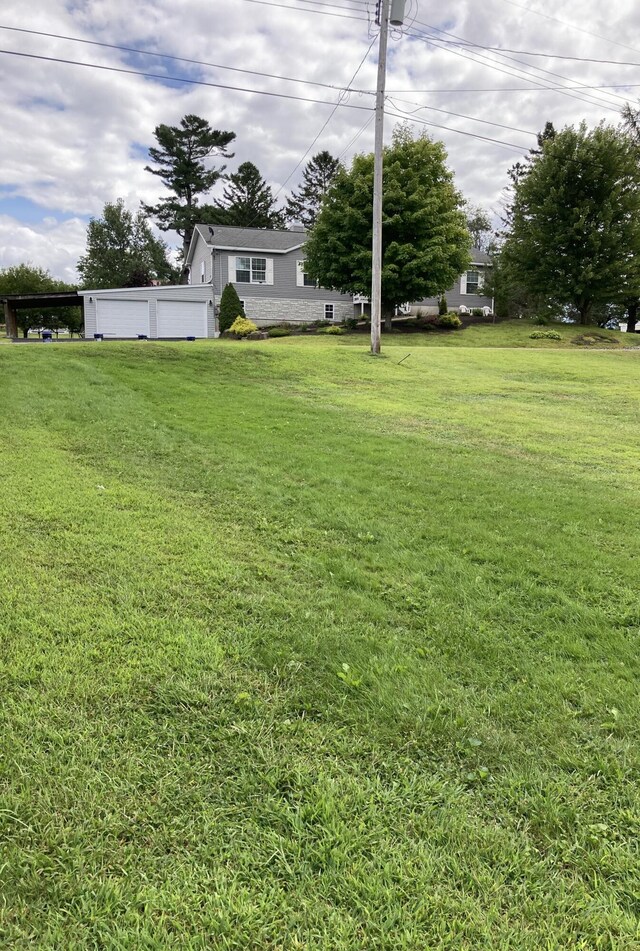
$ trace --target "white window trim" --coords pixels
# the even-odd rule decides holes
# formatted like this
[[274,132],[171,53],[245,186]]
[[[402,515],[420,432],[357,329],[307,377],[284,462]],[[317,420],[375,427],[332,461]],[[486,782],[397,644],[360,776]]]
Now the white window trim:
[[[324,303],[324,320],[335,320],[335,303]],[[331,308],[331,317],[327,316],[327,308]]]
[[[482,266],[474,265],[460,277],[460,293],[465,295],[474,296],[482,296],[482,293],[484,285],[484,270]],[[473,291],[469,291],[467,288],[467,275],[472,271],[478,273],[478,281],[477,290]]]
[[206,267],[204,259],[201,263],[201,283],[206,283]]
[[[274,281],[274,276],[273,259],[263,255],[248,255],[240,254],[229,256],[228,270],[229,274],[228,278],[231,283],[236,283],[244,285],[273,285]],[[237,277],[239,269],[245,271],[248,269],[238,267],[238,262],[240,258],[248,259],[250,263],[249,270],[249,281],[239,281]],[[265,262],[265,280],[254,280],[254,266],[253,262],[258,260]]]

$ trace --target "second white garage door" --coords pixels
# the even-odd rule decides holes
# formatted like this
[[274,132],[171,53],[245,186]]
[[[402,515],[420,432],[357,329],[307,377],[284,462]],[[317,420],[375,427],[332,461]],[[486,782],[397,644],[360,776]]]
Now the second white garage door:
[[189,336],[202,337],[207,337],[207,327],[206,302],[200,301],[180,301],[158,300],[157,305],[157,337],[185,337]]
[[97,332],[102,334],[106,337],[129,338],[149,334],[149,310],[147,300],[117,299],[98,299],[97,304]]

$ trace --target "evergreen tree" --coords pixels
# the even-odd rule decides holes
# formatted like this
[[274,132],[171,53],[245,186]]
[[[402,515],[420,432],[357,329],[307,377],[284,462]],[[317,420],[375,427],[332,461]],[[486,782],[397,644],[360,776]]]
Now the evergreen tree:
[[491,219],[487,211],[479,205],[475,206],[467,206],[466,212],[467,218],[467,226],[471,235],[474,248],[482,250],[486,250],[491,232],[492,228]]
[[326,150],[318,153],[307,163],[302,176],[303,181],[299,190],[292,193],[287,202],[286,211],[286,216],[289,221],[302,223],[306,228],[311,228],[315,222],[323,200],[341,166],[340,162]]
[[634,147],[627,136],[612,127],[601,125],[589,132],[583,123],[578,129],[567,127],[545,143],[540,154],[533,158],[525,175],[515,184],[510,224],[501,255],[506,273],[534,296],[544,297],[558,306],[574,306],[583,324],[588,323],[595,306],[638,295],[640,288],[640,167]]
[[[465,270],[469,262],[470,236],[466,225],[462,198],[454,185],[452,172],[447,168],[445,146],[423,135],[414,140],[406,127],[400,127],[394,133],[392,144],[384,152],[383,220],[382,239],[382,305],[386,326],[389,330],[395,306],[439,294]],[[349,171],[340,168],[323,203],[316,222],[305,245],[306,272],[322,286],[348,293],[370,294],[372,266],[372,205],[374,158],[373,154],[356,156]]]
[[212,129],[208,121],[190,113],[181,119],[179,126],[160,125],[153,131],[159,146],[148,149],[150,157],[157,167],[146,166],[146,170],[159,177],[172,194],[153,205],[143,205],[145,213],[155,219],[159,228],[164,231],[176,230],[183,240],[183,261],[186,257],[195,225],[208,215],[199,205],[200,196],[205,195],[210,191],[223,174],[224,166],[209,168],[205,161],[212,156],[233,157],[226,149],[235,138],[235,133]]
[[141,210],[134,214],[125,208],[123,199],[119,199],[115,202],[106,203],[101,218],[91,219],[87,231],[87,251],[78,261],[77,269],[81,276],[83,286],[97,289],[130,286],[145,286],[156,280],[165,283],[174,283],[179,275],[167,258],[167,245],[152,234],[149,224]]
[[[629,103],[625,103],[622,110],[623,124],[624,130],[632,142],[634,146],[639,163],[640,163],[640,108],[632,108]],[[640,309],[640,297],[635,295],[631,295],[623,299],[623,303],[626,311],[626,316],[627,332],[631,333],[635,333]]]
[[230,327],[238,316],[245,317],[244,309],[241,303],[236,290],[232,283],[228,283],[223,290],[220,300],[218,316],[219,332],[222,333]]
[[215,223],[233,226],[269,229],[284,228],[284,216],[276,207],[271,188],[262,177],[257,167],[252,162],[244,162],[239,166],[238,171],[228,177],[228,183],[224,188],[222,200],[216,203],[216,211],[213,218]]

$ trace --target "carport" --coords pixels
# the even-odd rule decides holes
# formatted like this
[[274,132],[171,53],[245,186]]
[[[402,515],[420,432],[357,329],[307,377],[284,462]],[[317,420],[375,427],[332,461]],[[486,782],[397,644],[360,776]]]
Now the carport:
[[1,298],[4,304],[4,316],[7,337],[18,338],[18,331],[16,315],[19,309],[40,308],[46,309],[67,306],[76,306],[81,308],[84,321],[84,298],[74,290],[67,292],[22,294],[5,295]]

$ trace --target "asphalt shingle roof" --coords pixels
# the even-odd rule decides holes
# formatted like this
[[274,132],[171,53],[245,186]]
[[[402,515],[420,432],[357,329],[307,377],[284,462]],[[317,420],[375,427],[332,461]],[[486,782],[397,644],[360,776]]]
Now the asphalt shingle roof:
[[[243,248],[251,248],[275,251],[287,251],[303,244],[306,238],[306,231],[272,230],[199,224],[195,227],[207,243],[212,243],[214,247]],[[209,233],[212,228],[213,236]]]

